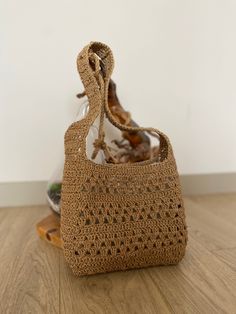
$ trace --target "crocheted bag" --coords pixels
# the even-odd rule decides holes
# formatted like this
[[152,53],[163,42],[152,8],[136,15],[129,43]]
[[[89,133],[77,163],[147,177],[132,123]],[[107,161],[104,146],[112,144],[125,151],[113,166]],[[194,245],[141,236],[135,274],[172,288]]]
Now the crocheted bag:
[[[184,208],[177,169],[170,142],[166,135],[156,129],[150,128],[128,127],[117,122],[113,117],[109,109],[107,100],[109,80],[113,69],[113,57],[110,48],[104,44],[97,42],[92,42],[83,49],[77,59],[78,68],[89,102],[89,110],[87,115],[84,119],[74,123],[67,130],[65,136],[65,161],[62,187],[61,210],[61,230],[65,258],[75,275],[84,275],[158,265],[177,264],[184,256],[187,239]],[[124,131],[143,131],[158,135],[160,142],[159,156],[142,162],[119,164],[112,163],[98,164],[88,158],[86,152],[86,137],[90,128],[94,121],[100,115],[99,137],[95,142],[94,158],[100,148],[111,159],[111,153],[104,140],[103,120],[105,115],[113,125]]]

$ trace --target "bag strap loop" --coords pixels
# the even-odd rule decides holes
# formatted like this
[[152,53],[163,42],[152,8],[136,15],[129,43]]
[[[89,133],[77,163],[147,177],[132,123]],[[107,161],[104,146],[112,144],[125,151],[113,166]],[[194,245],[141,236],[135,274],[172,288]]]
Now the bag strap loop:
[[98,137],[94,143],[94,151],[92,155],[92,159],[94,159],[101,148],[104,151],[105,157],[115,163],[117,162],[115,158],[104,140],[105,136],[104,129],[104,119],[105,115],[111,123],[122,131],[127,131],[131,132],[144,131],[148,132],[151,136],[158,137],[160,141],[160,157],[155,157],[151,159],[141,162],[147,164],[152,163],[158,160],[162,161],[166,158],[171,147],[168,139],[165,134],[155,128],[133,127],[119,123],[113,116],[109,108],[108,101],[108,91],[109,81],[113,70],[114,62],[112,52],[109,47],[102,43],[98,42],[92,42],[87,46],[85,47],[79,55],[77,61],[78,70],[85,88],[85,92],[89,100],[89,111],[86,119],[89,127],[91,126],[98,115],[100,114],[100,119]]

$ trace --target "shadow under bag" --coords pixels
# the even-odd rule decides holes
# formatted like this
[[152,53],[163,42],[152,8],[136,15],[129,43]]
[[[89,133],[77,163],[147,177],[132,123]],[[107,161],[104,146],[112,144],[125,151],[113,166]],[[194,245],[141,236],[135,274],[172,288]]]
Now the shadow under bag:
[[[114,119],[108,106],[108,86],[113,68],[113,56],[109,47],[99,42],[92,42],[83,49],[78,57],[78,68],[89,102],[89,110],[85,118],[72,124],[65,133],[65,161],[62,188],[61,209],[61,231],[65,258],[75,275],[85,275],[158,265],[176,264],[184,257],[187,240],[187,232],[185,220],[185,214],[178,173],[171,145],[167,136],[156,129],[125,126]],[[103,124],[105,116],[115,126],[121,130],[129,132],[142,131],[159,137],[160,143],[159,155],[143,162],[117,164],[113,163],[97,164],[86,156],[86,137],[97,116],[101,116],[98,137],[94,144],[95,148],[95,155],[101,148],[106,156],[109,152],[104,137],[105,137]]]

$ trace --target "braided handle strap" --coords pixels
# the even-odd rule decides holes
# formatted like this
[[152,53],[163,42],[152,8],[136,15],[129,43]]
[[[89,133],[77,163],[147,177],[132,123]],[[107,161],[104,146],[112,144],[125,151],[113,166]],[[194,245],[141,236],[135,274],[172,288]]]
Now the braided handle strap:
[[79,55],[77,61],[77,67],[85,88],[85,92],[89,101],[89,111],[85,119],[88,126],[88,132],[90,127],[100,113],[100,120],[98,136],[94,143],[95,150],[92,156],[93,160],[100,149],[104,151],[106,157],[115,161],[104,140],[105,135],[104,130],[104,116],[106,116],[111,123],[122,131],[134,132],[141,131],[147,132],[151,135],[160,138],[160,157],[155,157],[151,159],[136,163],[139,164],[149,164],[159,160],[161,161],[167,158],[171,150],[171,146],[166,135],[157,129],[153,128],[135,127],[124,125],[119,122],[113,117],[108,104],[108,90],[109,82],[114,66],[114,61],[111,49],[105,44],[98,42],[92,42],[84,48]]

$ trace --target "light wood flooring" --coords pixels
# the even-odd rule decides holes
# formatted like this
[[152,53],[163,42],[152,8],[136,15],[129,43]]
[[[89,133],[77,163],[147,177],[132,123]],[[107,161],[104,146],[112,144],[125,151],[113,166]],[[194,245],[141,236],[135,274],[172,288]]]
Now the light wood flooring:
[[22,208],[6,208],[0,209],[0,314],[37,313],[49,314],[60,313],[96,313],[148,314],[159,313],[232,313],[236,313],[236,194],[218,195],[185,198],[185,202],[189,235],[189,239],[186,256],[178,266],[158,267],[77,278],[73,276],[70,270],[65,263],[61,250],[39,239],[36,233],[35,224],[49,213],[47,206],[42,206]]

